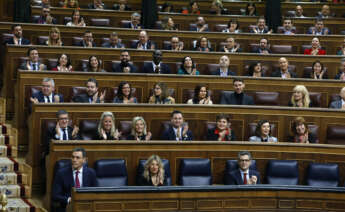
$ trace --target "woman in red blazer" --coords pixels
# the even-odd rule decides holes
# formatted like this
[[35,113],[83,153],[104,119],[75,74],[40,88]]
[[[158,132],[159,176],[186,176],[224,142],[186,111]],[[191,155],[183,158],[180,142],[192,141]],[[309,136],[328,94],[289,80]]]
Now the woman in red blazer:
[[304,51],[304,55],[325,55],[326,53],[326,51],[322,49],[321,48],[319,40],[317,37],[314,37],[312,40],[311,44],[312,44],[310,49],[305,49]]

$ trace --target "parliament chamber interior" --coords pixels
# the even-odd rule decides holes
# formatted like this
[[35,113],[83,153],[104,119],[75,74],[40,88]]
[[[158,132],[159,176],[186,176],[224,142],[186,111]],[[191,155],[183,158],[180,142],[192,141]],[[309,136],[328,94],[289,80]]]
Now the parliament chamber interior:
[[345,211],[345,0],[339,0],[254,0],[250,1],[234,0],[3,0],[0,6],[1,64],[0,99],[0,211],[36,212],[53,211],[96,212],[117,211]]

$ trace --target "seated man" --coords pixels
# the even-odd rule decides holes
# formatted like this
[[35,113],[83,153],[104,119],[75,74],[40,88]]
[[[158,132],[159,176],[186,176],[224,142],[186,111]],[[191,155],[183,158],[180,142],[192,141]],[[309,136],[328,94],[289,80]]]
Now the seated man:
[[126,23],[124,26],[124,28],[139,29],[141,29],[141,15],[139,13],[135,12],[133,13],[132,13],[131,17],[131,21],[130,23]]
[[303,14],[303,9],[301,5],[297,5],[295,9],[295,17],[298,18],[305,18],[305,16]]
[[40,64],[38,50],[34,47],[30,47],[27,52],[28,60],[20,65],[19,69],[22,70],[36,71],[40,71],[47,70],[47,66],[41,63]]
[[33,6],[41,6],[41,7],[45,6],[49,6],[50,5],[50,1],[48,0],[44,0],[38,1],[40,0],[35,0],[31,3],[33,3]]
[[339,72],[336,74],[335,79],[345,80],[345,59],[342,59],[340,63],[340,65]]
[[11,28],[13,36],[13,37],[4,42],[7,44],[18,45],[30,45],[30,41],[27,39],[23,38],[22,33],[23,31],[21,25],[15,24],[16,25],[12,25]]
[[281,33],[288,35],[294,35],[296,33],[294,28],[293,27],[292,21],[291,18],[285,18],[283,22],[283,32]]
[[251,185],[260,184],[260,173],[254,170],[251,170],[250,168],[252,157],[249,151],[240,151],[238,154],[238,163],[239,169],[231,172],[229,178],[230,176],[230,184],[235,185],[244,185],[248,184]]
[[85,47],[96,47],[96,43],[93,40],[93,36],[91,31],[87,30],[84,33],[83,37],[83,41],[82,39],[79,43],[75,44],[78,46]]
[[242,49],[240,48],[240,44],[235,42],[235,39],[232,37],[228,37],[226,40],[226,44],[225,46],[221,48],[221,52],[233,53],[236,52],[242,52]]
[[136,43],[132,44],[131,48],[134,48],[144,50],[153,50],[155,49],[155,45],[150,39],[149,41],[149,37],[146,31],[145,32],[144,30],[139,33],[138,40]]
[[179,37],[175,36],[174,35],[171,39],[170,43],[172,43],[168,46],[167,50],[178,51],[182,51],[184,46],[183,42],[179,40]]
[[120,72],[129,73],[136,73],[137,71],[137,67],[131,64],[130,61],[130,55],[128,51],[126,50],[122,50],[120,54],[120,61],[122,61],[118,64],[113,64],[112,66],[112,70],[113,72],[117,72],[122,73]]
[[118,37],[118,34],[116,32],[112,32],[110,35],[109,40],[109,42],[106,42],[102,44],[102,47],[111,48],[125,48],[124,43],[123,45]]
[[209,31],[208,27],[208,23],[207,25],[203,17],[199,16],[198,18],[197,16],[196,24],[196,28],[190,28],[190,31],[204,32],[208,32]]
[[323,5],[320,12],[318,12],[319,14],[318,13],[317,18],[323,19],[326,18],[330,18],[331,16],[330,8],[329,5],[325,4],[326,5]]
[[341,98],[342,99],[331,102],[330,107],[331,108],[336,109],[340,109],[345,110],[345,87],[343,87],[340,92],[340,96]]
[[143,71],[144,69],[144,73],[151,73],[166,74],[170,74],[170,68],[168,65],[161,62],[162,60],[162,52],[159,50],[155,50],[153,53],[153,58],[152,63],[145,63],[144,66]]
[[288,61],[285,57],[281,57],[279,60],[279,69],[272,73],[271,77],[280,77],[284,79],[289,78],[295,78],[297,77],[296,73],[295,73],[288,69],[288,65],[289,65]]
[[71,191],[72,187],[78,188],[87,187],[93,187],[97,186],[96,175],[95,171],[91,168],[87,167],[86,156],[86,151],[82,148],[76,148],[72,150],[72,158],[71,156],[72,167],[68,167],[58,170],[54,177],[54,181],[52,191],[52,200],[59,203],[59,208],[58,206],[57,211],[66,211],[66,207],[71,203]]
[[95,9],[100,10],[107,9],[106,6],[102,1],[103,0],[93,0],[93,3],[88,4],[88,9]]
[[164,131],[161,137],[161,140],[169,140],[180,141],[193,140],[193,135],[191,131],[190,131],[187,123],[184,123],[183,115],[182,112],[176,110],[172,112],[171,117],[171,124],[168,129]]
[[114,10],[123,11],[131,11],[131,8],[128,4],[127,0],[119,0],[118,3],[119,4],[114,4],[113,7]]
[[36,23],[41,24],[57,24],[57,23],[56,19],[51,16],[50,13],[50,6],[48,5],[44,6],[42,6],[41,15],[37,20]]
[[259,34],[271,34],[272,32],[272,30],[268,30],[268,27],[266,26],[265,19],[264,17],[259,17],[258,22],[257,20],[257,25],[255,27],[251,28],[250,32],[252,33]]
[[38,91],[40,92],[34,94],[30,97],[30,101],[33,103],[37,104],[38,103],[55,103],[64,102],[64,100],[62,94],[58,94],[54,92],[55,90],[55,84],[53,79],[51,78],[44,78],[42,81],[42,91]]
[[315,26],[308,29],[307,34],[318,35],[326,35],[331,34],[330,30],[326,27],[324,27],[324,23],[322,19],[316,19],[315,24]]
[[220,67],[216,72],[212,72],[212,75],[215,75],[223,77],[231,76],[235,76],[236,74],[229,69],[230,64],[230,60],[228,56],[224,55],[220,57],[219,63],[219,67]]
[[259,43],[259,47],[258,48],[254,48],[253,51],[253,53],[265,54],[269,54],[272,53],[269,47],[268,40],[265,38],[261,38]]
[[106,92],[106,90],[103,90],[105,91],[99,94],[98,87],[98,83],[96,79],[92,78],[91,78],[87,80],[86,85],[86,93],[83,93],[73,97],[72,100],[73,102],[82,103],[104,103],[104,99]]
[[245,94],[244,93],[245,84],[243,80],[238,78],[237,78],[233,80],[233,84],[234,90],[236,92],[230,93],[232,94],[224,93],[222,94],[220,104],[239,105],[254,105],[254,101],[252,97]]

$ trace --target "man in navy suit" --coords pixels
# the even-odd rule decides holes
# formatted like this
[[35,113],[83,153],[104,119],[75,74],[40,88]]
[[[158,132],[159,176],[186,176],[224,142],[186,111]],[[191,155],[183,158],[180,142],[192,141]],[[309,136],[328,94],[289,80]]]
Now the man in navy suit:
[[298,76],[293,71],[289,70],[289,65],[288,61],[285,57],[281,57],[279,60],[279,69],[275,70],[277,71],[272,72],[271,76],[274,77],[280,77],[284,79],[289,78],[295,78]]
[[257,25],[255,27],[251,28],[250,32],[252,33],[259,34],[271,34],[272,31],[270,30],[269,32],[267,25],[266,27],[265,19],[264,17],[260,17],[257,22]]
[[327,35],[331,34],[330,30],[326,27],[324,27],[324,23],[322,19],[316,19],[315,24],[315,26],[308,29],[307,34],[318,35]]
[[246,151],[240,151],[238,154],[238,163],[239,169],[235,170],[230,173],[230,178],[229,180],[231,185],[244,185],[249,184],[251,185],[260,184],[260,173],[254,170],[249,169],[251,162],[252,158],[250,152]]
[[190,131],[187,123],[184,123],[183,115],[182,112],[176,110],[172,112],[171,117],[171,124],[168,129],[164,131],[161,137],[162,140],[169,140],[182,141],[193,140],[193,135],[191,131]]
[[230,61],[229,57],[225,55],[224,55],[220,57],[219,64],[219,69],[214,72],[211,72],[212,75],[215,75],[223,77],[231,76],[235,76],[236,74],[229,69]]
[[153,53],[153,61],[148,63],[144,63],[144,73],[151,73],[166,74],[170,74],[170,69],[168,65],[161,62],[162,60],[162,52],[159,50],[155,50]]
[[270,54],[271,52],[271,51],[269,47],[268,40],[266,38],[262,38],[261,40],[260,38],[259,47],[258,47],[254,49],[253,48],[253,53],[266,54]]
[[182,41],[180,41],[179,37],[175,36],[173,36],[172,38],[171,36],[170,44],[166,46],[166,50],[178,51],[182,51],[184,47],[184,45]]
[[122,50],[120,54],[120,60],[121,62],[119,64],[113,63],[112,67],[112,71],[114,72],[123,73],[136,73],[137,71],[137,67],[131,64],[130,61],[130,55],[128,51],[126,50]]
[[133,48],[143,50],[153,50],[155,49],[155,45],[150,39],[149,41],[149,37],[146,31],[145,32],[144,30],[140,32],[138,37],[138,41],[132,44],[131,48]]
[[57,23],[56,19],[51,16],[50,11],[50,6],[48,5],[44,5],[46,6],[42,6],[41,15],[37,20],[36,23],[41,24],[57,24]]
[[[98,84],[97,80],[93,78],[89,78],[86,83],[86,93],[82,93],[73,97],[72,100],[73,102],[84,103],[104,103],[104,99],[106,92],[106,90],[102,91],[104,92],[100,92],[98,90]],[[100,93],[100,95],[98,94]]]
[[82,148],[76,148],[72,150],[72,156],[71,160],[72,164],[72,167],[68,166],[68,167],[57,170],[54,180],[52,191],[52,200],[57,203],[59,203],[59,208],[58,206],[55,211],[62,212],[66,211],[66,207],[71,203],[71,191],[72,187],[78,188],[87,187],[93,187],[97,186],[96,175],[95,171],[91,168],[89,168],[85,165],[86,161],[86,151]]
[[119,38],[117,33],[115,32],[113,32],[110,34],[109,41],[102,44],[102,47],[111,48],[125,48],[124,44],[122,44],[120,39]]
[[36,71],[40,71],[47,70],[47,66],[44,64],[40,63],[39,59],[39,55],[38,50],[34,47],[30,47],[27,52],[28,60],[20,65],[19,69],[22,70]]
[[132,12],[131,18],[131,22],[127,23],[126,23],[122,26],[125,28],[137,29],[141,29],[142,28],[140,22],[141,24],[141,15],[139,13],[135,12],[133,14]]
[[42,81],[42,91],[35,93],[31,96],[30,101],[33,103],[55,103],[64,102],[64,100],[62,94],[58,94],[54,92],[55,90],[55,84],[53,79],[51,78],[44,78]]
[[11,29],[12,31],[13,37],[4,42],[7,44],[18,45],[30,45],[30,41],[27,39],[23,38],[22,33],[23,33],[21,25],[15,24],[16,25],[12,25]]
[[87,30],[86,32],[85,30],[83,37],[83,41],[82,39],[79,43],[75,44],[78,46],[87,47],[96,47],[96,43],[93,40],[93,36],[91,31]]
[[245,87],[245,84],[243,80],[238,78],[233,80],[233,85],[235,92],[229,93],[224,93],[222,94],[220,104],[240,105],[254,105],[254,101],[252,97],[245,94],[244,93],[243,91]]
[[345,87],[343,87],[340,92],[340,96],[341,98],[342,99],[331,102],[330,107],[331,108],[336,109],[340,109],[345,110]]

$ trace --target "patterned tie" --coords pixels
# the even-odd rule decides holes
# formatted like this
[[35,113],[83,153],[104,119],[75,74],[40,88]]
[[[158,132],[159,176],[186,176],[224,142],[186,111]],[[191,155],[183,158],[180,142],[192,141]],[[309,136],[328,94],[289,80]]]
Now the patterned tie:
[[246,185],[247,183],[247,173],[243,173],[243,179],[244,177],[243,182],[243,184]]
[[76,171],[75,176],[75,186],[76,188],[80,188],[80,184],[78,175],[79,173],[79,171]]
[[176,133],[176,137],[178,140],[178,141],[182,140],[181,137],[181,132],[180,128],[178,128]]

